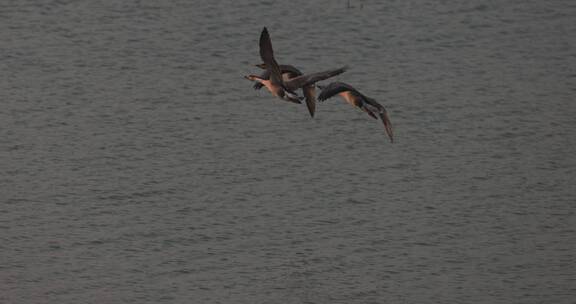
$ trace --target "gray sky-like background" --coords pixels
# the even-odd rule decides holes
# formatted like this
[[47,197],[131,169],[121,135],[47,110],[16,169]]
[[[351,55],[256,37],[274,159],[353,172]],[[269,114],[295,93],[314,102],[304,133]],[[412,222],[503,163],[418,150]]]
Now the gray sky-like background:
[[[576,298],[575,280],[576,124],[576,3],[567,0],[537,1],[351,1],[352,9],[343,1],[2,1],[0,11],[0,303],[263,303],[535,303],[569,304]],[[350,70],[334,79],[351,84],[387,107],[398,141],[389,143],[381,124],[337,98],[318,105],[316,118],[310,118],[305,107],[284,102],[263,91],[255,91],[243,75],[258,72],[258,38],[263,25],[269,28],[278,61],[312,72],[348,65]]]

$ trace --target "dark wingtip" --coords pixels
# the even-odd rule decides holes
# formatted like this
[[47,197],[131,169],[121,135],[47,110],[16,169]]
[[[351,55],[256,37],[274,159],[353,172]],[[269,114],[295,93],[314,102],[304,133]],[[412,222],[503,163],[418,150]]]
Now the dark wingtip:
[[265,37],[269,37],[269,35],[268,31],[266,27],[264,27],[261,33],[260,38],[261,43]]
[[315,109],[316,111],[315,107],[313,108],[309,108],[309,113],[312,119],[313,118],[315,117]]
[[391,143],[393,143],[394,142],[392,125],[390,120],[386,112],[380,114],[382,122],[383,122],[385,129],[386,132],[389,138]]
[[323,90],[327,87],[323,85],[320,85],[316,84],[316,87],[320,89],[321,91],[319,95],[317,96],[317,100],[322,102],[323,101],[325,100],[323,93]]
[[311,101],[307,99],[306,100],[306,105],[308,110],[311,117],[312,118],[314,118],[315,110],[315,104]]

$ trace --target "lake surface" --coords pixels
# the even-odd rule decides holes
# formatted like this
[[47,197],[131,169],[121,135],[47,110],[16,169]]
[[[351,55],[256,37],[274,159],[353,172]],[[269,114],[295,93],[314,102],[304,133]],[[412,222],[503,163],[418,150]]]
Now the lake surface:
[[[0,3],[0,303],[432,303],[572,303],[576,297],[576,45],[576,4],[573,0],[449,1],[351,1],[348,9],[346,1],[43,1],[21,0]],[[318,105],[316,118],[310,119],[305,106],[281,101],[263,90],[255,91],[243,75],[259,72],[258,37],[264,25],[270,30],[277,60],[311,72],[349,65],[350,70],[334,79],[349,83],[385,105],[395,128],[396,143],[388,142],[382,125],[337,97]]]

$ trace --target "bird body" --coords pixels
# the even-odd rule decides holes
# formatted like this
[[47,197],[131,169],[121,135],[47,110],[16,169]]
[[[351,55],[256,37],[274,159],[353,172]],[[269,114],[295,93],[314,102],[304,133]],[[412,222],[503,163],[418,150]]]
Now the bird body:
[[391,122],[384,107],[373,99],[364,95],[353,87],[343,82],[333,82],[326,86],[319,86],[322,90],[318,97],[318,101],[324,101],[336,95],[341,96],[345,101],[354,106],[359,108],[375,119],[379,117],[382,121],[386,132],[392,143],[393,141],[393,131]]
[[[319,81],[338,75],[346,71],[347,67],[304,75],[296,68],[290,65],[279,65],[282,75],[284,88],[289,91],[293,92],[298,89],[302,89],[305,99],[307,107],[311,116],[314,117],[316,100],[315,99],[316,94],[314,84]],[[265,68],[268,66],[265,64],[260,64],[256,66],[267,69],[259,76],[260,80],[254,86],[255,89],[260,89],[264,83],[265,79],[270,79],[270,70]]]
[[[316,100],[315,99],[315,89],[314,85],[307,85],[302,87],[302,91],[304,95],[307,107],[311,117],[314,117]],[[288,82],[291,79],[303,75],[301,71],[295,67],[291,65],[279,65],[284,83]],[[262,63],[255,66],[265,70],[259,77],[262,79],[269,79],[270,75],[270,71],[266,69],[266,64]],[[261,89],[265,85],[261,82],[256,82],[253,87],[257,90]]]
[[261,33],[259,41],[260,53],[260,57],[266,66],[266,70],[269,75],[269,79],[264,79],[255,75],[250,75],[246,77],[247,79],[260,82],[274,95],[284,100],[296,103],[301,103],[299,97],[291,90],[285,87],[280,68],[274,57],[273,49],[269,33],[266,27],[264,27]]
[[301,103],[302,98],[295,93],[296,90],[302,89],[310,115],[313,117],[315,112],[316,107],[315,88],[316,86],[322,90],[318,97],[318,101],[324,101],[334,96],[339,95],[348,103],[355,107],[357,107],[374,119],[380,119],[391,142],[393,142],[393,132],[392,125],[385,108],[375,100],[361,93],[353,87],[343,82],[332,82],[326,86],[316,85],[317,82],[336,76],[346,71],[346,67],[308,74],[304,74],[298,69],[291,65],[279,65],[275,59],[270,36],[265,26],[260,34],[259,45],[260,56],[263,63],[255,65],[265,70],[261,75],[249,75],[244,77],[255,82],[254,88],[259,89],[265,87],[274,95],[284,100],[296,103]]
[[346,67],[315,73],[305,75],[299,70],[293,66],[289,65],[279,65],[275,59],[270,36],[266,27],[264,27],[261,34],[259,42],[260,50],[260,57],[264,63],[256,65],[266,70],[260,76],[254,75],[244,76],[249,80],[257,82],[254,86],[255,89],[259,89],[264,85],[273,95],[282,99],[296,103],[300,103],[301,98],[294,92],[299,89],[302,89],[310,115],[313,117],[315,112],[315,93],[314,84],[319,81],[341,74],[346,70]]

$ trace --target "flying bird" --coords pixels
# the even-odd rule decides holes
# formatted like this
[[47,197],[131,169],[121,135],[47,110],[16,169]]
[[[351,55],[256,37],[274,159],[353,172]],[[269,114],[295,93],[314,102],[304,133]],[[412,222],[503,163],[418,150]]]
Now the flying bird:
[[259,41],[260,53],[261,58],[266,65],[266,70],[270,75],[269,79],[263,79],[255,75],[249,75],[244,77],[247,79],[260,82],[274,95],[284,100],[296,103],[300,103],[300,97],[296,95],[293,91],[286,88],[283,82],[280,68],[274,57],[272,45],[270,37],[267,29],[265,26],[261,33]]
[[[304,95],[307,107],[311,117],[314,117],[316,100],[315,99],[315,89],[314,85],[306,85],[302,87],[302,91]],[[297,77],[303,75],[301,71],[295,67],[291,65],[279,65],[282,74],[283,80],[286,81]],[[262,79],[269,79],[270,75],[269,70],[266,70],[266,64],[262,63],[255,66],[265,70],[259,77]],[[258,90],[265,86],[260,82],[256,82],[254,85],[254,89]]]
[[353,87],[343,82],[333,82],[325,86],[317,86],[322,90],[318,97],[318,101],[324,101],[338,94],[348,103],[361,109],[373,118],[377,120],[379,116],[382,121],[386,132],[391,142],[393,142],[393,134],[392,125],[390,120],[384,107],[373,99],[364,95]]
[[[312,86],[317,82],[340,74],[346,71],[346,67],[315,73],[303,75],[301,72],[293,67],[289,68],[288,74],[294,75],[294,77],[287,76],[287,80],[283,79],[281,66],[276,61],[274,57],[272,45],[270,37],[266,27],[264,27],[260,37],[260,55],[264,63],[256,66],[266,69],[262,76],[252,75],[244,76],[248,79],[260,83],[268,89],[273,95],[285,100],[301,104],[300,99],[302,98],[296,95],[295,90],[302,88],[307,97],[306,99],[309,112],[313,117],[315,109],[315,103],[313,97],[314,94]],[[284,66],[285,68],[291,66]]]

